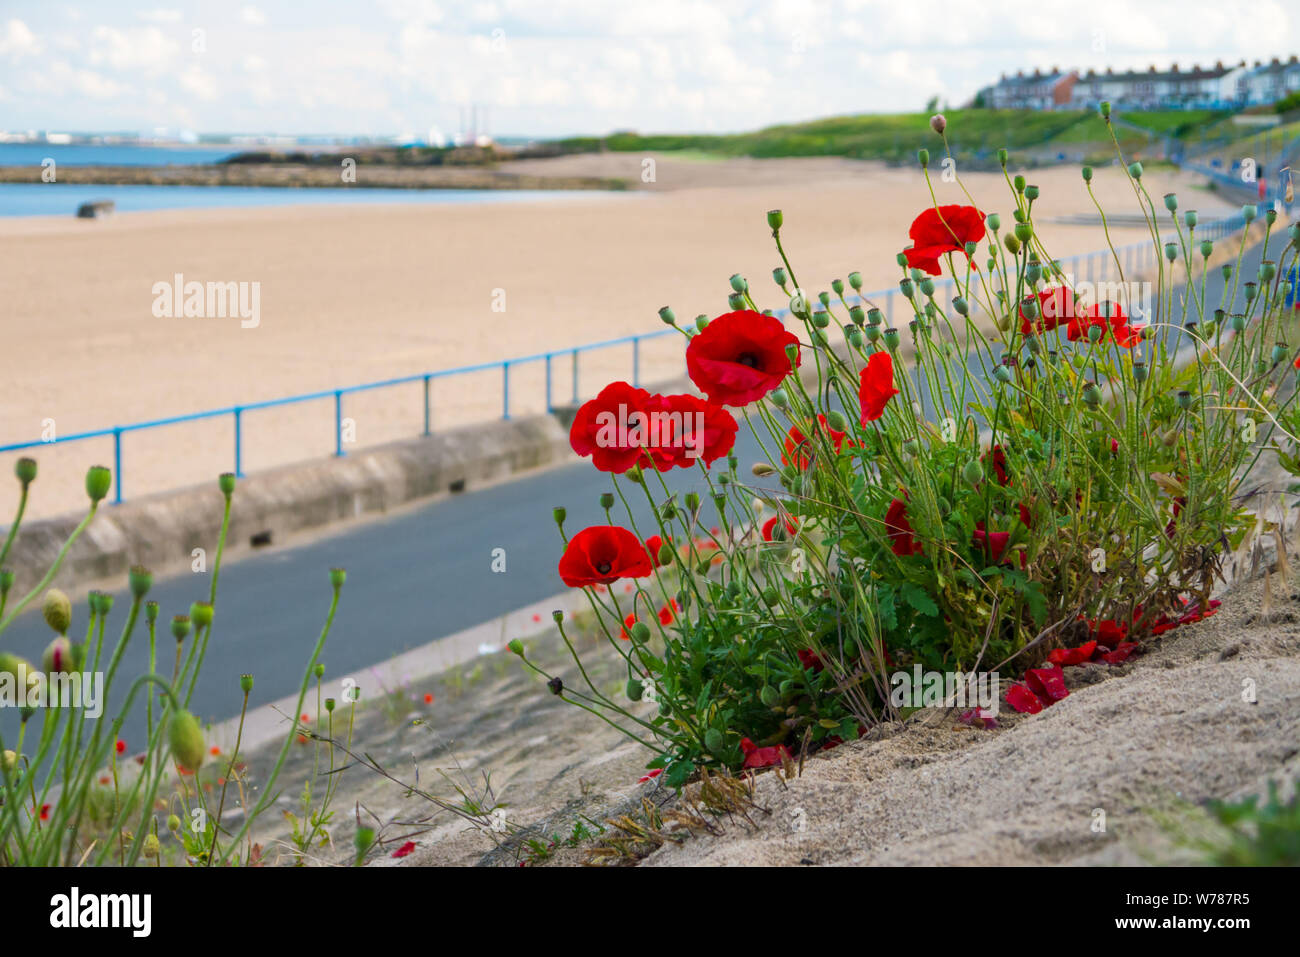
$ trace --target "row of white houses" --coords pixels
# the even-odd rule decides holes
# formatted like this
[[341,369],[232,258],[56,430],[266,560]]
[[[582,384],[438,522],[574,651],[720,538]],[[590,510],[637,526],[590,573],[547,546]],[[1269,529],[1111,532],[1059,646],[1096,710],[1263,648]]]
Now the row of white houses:
[[1230,109],[1271,104],[1300,89],[1300,62],[1294,54],[1289,59],[1230,64],[1219,62],[1206,69],[1197,64],[1187,71],[1174,64],[1168,70],[1158,71],[1154,65],[1145,71],[1062,71],[1058,69],[1003,75],[997,83],[982,89],[975,102],[988,108],[1071,109],[1095,108],[1103,100],[1123,109]]

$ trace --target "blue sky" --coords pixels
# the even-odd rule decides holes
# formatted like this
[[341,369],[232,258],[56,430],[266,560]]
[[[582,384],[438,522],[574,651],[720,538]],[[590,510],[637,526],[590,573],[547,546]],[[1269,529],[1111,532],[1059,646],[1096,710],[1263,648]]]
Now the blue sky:
[[1025,3],[1020,0],[715,0],[356,0],[196,0],[192,2],[0,0],[0,130],[170,130],[401,135],[458,132],[465,107],[478,103],[493,134],[554,135],[633,129],[644,131],[728,131],[840,113],[921,109],[932,94],[958,105],[1001,72],[1038,67],[1124,67],[1264,58],[1300,52],[1300,14],[1293,4],[1109,0]]

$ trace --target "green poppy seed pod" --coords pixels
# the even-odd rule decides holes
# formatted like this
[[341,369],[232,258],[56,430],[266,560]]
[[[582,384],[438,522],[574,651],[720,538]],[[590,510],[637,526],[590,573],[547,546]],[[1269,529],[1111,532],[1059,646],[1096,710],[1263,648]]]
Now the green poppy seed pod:
[[1257,284],[1253,282],[1246,282],[1243,286],[1243,290],[1246,301],[1251,302],[1256,297],[1257,291]]
[[1039,302],[1037,296],[1027,296],[1022,301],[1020,305],[1020,310],[1026,318],[1032,320],[1038,318],[1039,314]]
[[563,623],[564,618],[564,611],[556,609],[551,614],[553,621],[557,624]]
[[1222,278],[1226,281],[1230,278],[1233,268],[1231,263],[1224,263],[1221,268],[1221,272]]
[[935,289],[934,281],[930,277],[926,277],[920,281],[920,288],[923,294],[929,297],[933,296]]
[[881,310],[876,307],[870,307],[867,312],[867,320],[872,325],[880,325],[884,320],[884,316]]
[[1144,361],[1134,361],[1132,368],[1132,372],[1135,382],[1139,384],[1145,382],[1148,376],[1148,371]]
[[1203,240],[1200,244],[1200,251],[1203,259],[1208,260],[1213,251],[1213,242],[1209,240]]
[[955,311],[960,315],[967,316],[969,311],[969,307],[967,302],[963,297],[959,296],[952,299],[952,304]]
[[1033,235],[1033,228],[1031,224],[1027,223],[1017,223],[1014,229],[1015,237],[1022,243],[1028,243]]
[[984,469],[980,462],[972,460],[967,462],[963,468],[962,473],[963,480],[972,487],[976,486],[984,480]]
[[607,511],[613,508],[615,501],[615,497],[613,493],[609,492],[603,492],[599,497],[599,504],[602,509]]
[[1175,398],[1177,406],[1183,410],[1187,410],[1191,408],[1192,402],[1192,397],[1190,391],[1182,390],[1177,393]]
[[1244,314],[1234,314],[1231,318],[1231,326],[1234,332],[1243,332],[1246,327],[1246,320]]
[[1262,375],[1268,371],[1268,363],[1263,358],[1259,358],[1253,363],[1256,375]]
[[1021,246],[1020,242],[1013,234],[1006,234],[1003,239],[1004,245],[1008,252],[1014,255],[1018,254]]
[[88,469],[85,480],[85,489],[92,502],[96,503],[102,500],[108,493],[112,484],[112,473],[108,468],[101,466],[93,466]]
[[1175,193],[1168,193],[1163,196],[1164,204],[1167,210],[1174,213],[1177,209],[1177,198]]
[[899,281],[899,289],[906,298],[911,299],[914,297],[914,288],[913,281],[907,277]]
[[144,838],[142,849],[143,856],[148,859],[157,859],[161,850],[159,838],[155,834],[151,833]]
[[[1277,209],[1270,207],[1265,210],[1265,220],[1268,225],[1271,226],[1276,223],[1277,215]],[[1288,188],[1290,188],[1290,183],[1288,180]]]
[[1089,407],[1095,407],[1099,405],[1101,397],[1100,391],[1094,383],[1087,383],[1082,390],[1082,399]]
[[1289,350],[1284,343],[1276,343],[1272,350],[1271,357],[1271,362],[1275,365],[1279,363],[1288,356]]
[[1007,384],[1012,381],[1012,376],[1010,370],[1005,366],[998,365],[994,370],[994,376],[1000,383]]
[[1300,246],[1300,224],[1294,224],[1288,227],[1288,236],[1292,245]]
[[179,816],[175,814],[170,814],[167,819],[166,825],[169,831],[175,832],[179,830],[181,823]]
[[842,296],[845,288],[843,279],[833,279],[831,283],[832,289],[837,296]]
[[1172,262],[1176,260],[1178,252],[1178,247],[1176,243],[1170,242],[1165,244],[1165,255],[1168,261]]
[[1031,283],[1036,283],[1042,274],[1041,263],[1036,260],[1031,260],[1027,263],[1026,270],[1026,275]]
[[1111,103],[1108,101],[1101,101],[1099,105],[1099,110],[1101,115],[1104,119],[1109,120],[1111,113]]
[[865,311],[861,305],[854,305],[849,308],[849,315],[853,324],[859,327],[865,324],[866,315]]
[[1141,163],[1135,161],[1128,166],[1128,172],[1131,177],[1135,179],[1140,179],[1143,172],[1143,168]]
[[0,570],[0,596],[7,595],[14,583],[15,579],[15,573],[11,568],[5,567]]
[[218,486],[224,497],[228,499],[232,496],[236,486],[236,477],[234,473],[227,472],[219,474],[218,481]]
[[828,327],[830,322],[828,314],[822,311],[816,311],[812,317],[812,321],[815,327],[819,329],[824,329]]
[[748,288],[746,279],[739,274],[734,274],[729,278],[729,282],[734,292],[739,293],[744,293]]
[[649,627],[642,622],[638,621],[633,624],[629,632],[632,639],[638,642],[644,642],[648,641],[651,635]]
[[1029,201],[1034,201],[1039,197],[1040,193],[1039,187],[1032,184],[1027,184],[1024,190],[1024,194]]
[[709,728],[704,735],[704,742],[706,749],[712,754],[717,754],[721,752],[725,745],[724,735],[716,728]]
[[788,397],[783,389],[777,388],[768,395],[773,404],[779,408],[784,409],[788,407]]
[[859,271],[852,271],[848,277],[848,281],[851,287],[856,291],[860,291],[863,285],[863,279]]
[[135,565],[130,567],[128,576],[130,590],[135,598],[140,599],[151,589],[153,577],[149,569],[141,565]]
[[1007,149],[1001,148],[997,151],[997,155],[1000,166],[1005,170],[1008,162],[1009,155]]
[[866,338],[869,342],[874,343],[880,339],[881,335],[881,331],[879,325],[868,325],[864,330]]
[[159,604],[155,601],[150,601],[145,604],[145,613],[147,623],[152,626],[156,623],[159,611]]
[[241,674],[239,680],[239,686],[243,694],[247,695],[251,693],[254,685],[253,675],[249,674]]
[[1083,179],[1086,183],[1091,182],[1093,175],[1093,168],[1090,166],[1084,165],[1081,170]]
[[565,507],[553,507],[553,518],[558,527],[562,527],[567,514]]
[[336,704],[335,699],[331,697],[326,697],[324,701],[325,710],[329,713],[332,713],[335,709]]
[[641,701],[644,691],[644,687],[641,679],[631,678],[626,682],[625,691],[626,697],[631,701]]
[[323,678],[325,671],[325,667],[323,663],[317,663],[313,669],[314,674],[317,679]]
[[728,295],[728,302],[729,308],[733,311],[742,311],[745,307],[745,303],[743,295],[736,293],[732,293]]
[[178,643],[182,641],[190,634],[191,624],[189,616],[183,615],[177,615],[173,617],[171,624],[171,631]]
[[1187,210],[1184,214],[1184,220],[1186,225],[1190,228],[1194,229],[1198,224],[1198,214],[1196,210]]
[[1089,325],[1087,332],[1088,338],[1091,343],[1095,343],[1099,342],[1103,334],[1103,328],[1097,325]]
[[66,633],[71,623],[72,610],[70,600],[64,592],[56,588],[52,588],[47,591],[44,599],[42,612],[46,622],[56,634],[62,635]]
[[883,330],[883,336],[886,347],[892,351],[896,350],[899,346],[901,342],[901,336],[898,330],[892,327],[888,327]]
[[686,494],[684,498],[684,502],[688,511],[693,514],[699,510],[700,504],[700,497],[697,492],[691,491]]
[[205,602],[195,602],[190,606],[189,617],[196,631],[206,628],[212,623],[214,610],[212,604]]
[[665,306],[658,309],[658,315],[665,324],[670,325],[676,325],[676,320],[675,315],[670,307]]
[[991,231],[996,233],[1000,227],[1000,216],[996,213],[989,213],[986,219],[986,224]]
[[774,281],[783,290],[787,283],[787,275],[784,267],[777,267],[773,269],[772,274]]
[[1253,204],[1247,204],[1242,207],[1242,216],[1243,220],[1246,224],[1250,224],[1256,219],[1258,212],[1257,207]]
[[1025,178],[1017,173],[1016,176],[1012,178],[1011,185],[1015,187],[1017,193],[1023,193],[1025,190]]
[[98,611],[101,616],[106,616],[111,613],[112,608],[114,604],[114,595],[104,592],[98,592],[96,598],[98,605]]
[[25,490],[35,479],[37,475],[37,462],[33,459],[28,457],[18,458],[15,464],[15,474]]
[[779,209],[768,210],[766,216],[767,222],[769,226],[774,232],[780,229],[783,224],[783,212]]
[[834,431],[839,432],[843,432],[847,430],[848,426],[844,415],[837,410],[831,409],[826,414],[827,425]]
[[1276,262],[1265,260],[1260,263],[1258,274],[1261,282],[1267,283],[1273,279],[1277,271]]
[[929,153],[928,149],[922,148],[917,153],[918,160],[922,168],[928,168],[929,162]]
[[205,752],[203,736],[197,717],[187,711],[182,710],[174,713],[171,718],[168,730],[168,737],[171,755],[180,767],[190,772],[197,772],[203,763]]

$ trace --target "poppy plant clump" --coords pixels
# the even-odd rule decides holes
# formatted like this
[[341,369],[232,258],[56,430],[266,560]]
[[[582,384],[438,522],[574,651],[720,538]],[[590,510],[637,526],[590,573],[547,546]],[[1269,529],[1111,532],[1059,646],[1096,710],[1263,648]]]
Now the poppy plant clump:
[[[862,729],[904,716],[889,696],[890,675],[899,669],[1002,675],[1002,705],[1032,713],[1067,697],[1073,667],[1116,665],[1140,653],[1146,638],[1210,614],[1222,559],[1256,526],[1242,482],[1265,452],[1300,467],[1284,274],[1296,260],[1300,230],[1274,235],[1274,216],[1246,207],[1241,218],[1262,227],[1215,241],[1199,236],[1195,213],[1178,216],[1176,196],[1152,204],[1140,174],[1119,158],[1151,231],[1154,256],[1108,254],[1114,282],[1103,297],[1056,261],[1037,230],[1040,189],[1009,175],[1005,215],[966,202],[934,203],[899,232],[898,310],[863,296],[857,271],[816,295],[801,287],[782,241],[783,214],[767,214],[781,264],[773,274],[780,296],[770,303],[733,275],[727,312],[683,327],[666,306],[659,316],[683,335],[687,373],[708,406],[723,408],[755,442],[743,465],[726,430],[726,452],[689,461],[646,445],[596,451],[587,422],[630,388],[617,382],[577,413],[573,446],[612,476],[602,505],[609,523],[573,533],[558,565],[563,581],[584,589],[627,673],[624,694],[590,682],[581,663],[556,694],[611,721],[652,751],[648,767],[676,788],[702,767],[770,768],[858,736]],[[697,492],[671,491],[661,475],[667,465],[695,469]],[[1244,250],[1262,238],[1266,260],[1257,277],[1244,275]],[[1210,266],[1216,244],[1229,246],[1229,263]],[[1078,188],[1091,196],[1091,169]]]

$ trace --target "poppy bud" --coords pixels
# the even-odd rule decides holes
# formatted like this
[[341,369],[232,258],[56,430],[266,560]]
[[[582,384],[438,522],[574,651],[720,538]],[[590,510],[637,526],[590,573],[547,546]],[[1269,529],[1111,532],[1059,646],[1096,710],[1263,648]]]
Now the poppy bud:
[[47,623],[57,634],[62,635],[66,633],[71,623],[71,603],[67,595],[62,591],[56,588],[51,588],[46,593],[43,605],[43,615]]
[[567,514],[565,507],[553,507],[553,518],[558,527],[562,527]]
[[218,486],[224,497],[228,499],[231,497],[236,486],[236,477],[234,473],[226,472],[219,475],[218,482]]
[[37,476],[37,462],[33,459],[28,457],[24,457],[17,460],[15,464],[15,474],[22,485],[25,490]]
[[929,162],[929,154],[928,149],[922,148],[917,153],[919,163],[923,169],[928,168]]
[[972,460],[967,462],[962,471],[963,478],[967,483],[973,487],[979,484],[985,478],[983,467],[979,461]]
[[52,640],[45,650],[42,659],[43,669],[48,674],[64,674],[71,673],[76,669],[74,652],[70,641],[66,636],[60,635]]
[[784,267],[777,267],[772,272],[773,278],[776,284],[783,289],[787,283],[787,275]]
[[780,699],[779,694],[775,688],[769,685],[764,685],[760,691],[760,699],[763,704],[769,707],[775,706]]
[[1085,183],[1090,183],[1093,177],[1093,168],[1086,165],[1082,167],[1082,177]]
[[1142,163],[1135,161],[1129,165],[1128,172],[1131,177],[1135,179],[1140,179],[1143,171]]
[[1003,238],[1004,245],[1008,251],[1014,255],[1018,254],[1020,247],[1020,242],[1014,235],[1008,234]]
[[181,823],[179,816],[175,814],[170,814],[167,819],[167,827],[170,831],[175,832],[179,830]]
[[560,696],[563,691],[563,683],[561,678],[557,676],[549,680],[547,683],[548,688],[553,695]]
[[1000,216],[996,213],[989,213],[986,219],[986,222],[989,229],[994,232],[998,231],[1000,227]]
[[313,671],[316,678],[319,679],[323,678],[325,671],[325,667],[323,663],[317,663],[314,667]]
[[798,357],[799,351],[797,344],[791,344],[785,347],[785,352],[792,369],[794,368]]
[[144,839],[142,851],[143,856],[148,859],[154,859],[158,857],[160,853],[160,844],[159,840],[155,834],[149,833]]
[[101,616],[107,616],[111,611],[114,603],[114,599],[112,595],[104,592],[93,592],[91,598],[92,604],[96,611]]
[[717,754],[722,751],[725,745],[725,740],[722,732],[715,728],[709,728],[704,735],[704,740],[705,748],[712,754]]
[[778,209],[774,209],[767,212],[766,216],[768,225],[774,232],[780,229],[783,224],[783,212]]
[[170,721],[168,732],[169,743],[172,756],[180,767],[191,772],[197,772],[203,763],[205,751],[203,737],[197,718],[189,712],[184,710],[175,712]]
[[190,608],[190,619],[196,631],[200,630],[207,627],[212,623],[214,610],[212,604],[205,602],[193,602]]
[[92,466],[87,472],[85,480],[85,489],[92,502],[97,503],[107,495],[112,485],[112,472],[104,466]]
[[1027,244],[1033,235],[1033,228],[1031,224],[1027,223],[1017,223],[1014,229],[1015,237],[1023,243]]
[[644,689],[642,682],[638,679],[632,678],[627,681],[625,688],[625,692],[628,699],[632,701],[640,701],[643,695]]
[[157,601],[150,601],[145,604],[145,609],[146,621],[151,626],[155,624],[158,616],[159,608]]
[[190,618],[185,615],[177,615],[173,617],[171,624],[171,631],[178,643],[181,642],[189,635],[191,626]]
[[135,598],[139,599],[144,597],[151,587],[153,579],[152,573],[145,567],[141,565],[135,565],[130,567],[128,576],[130,590]]
[[1109,120],[1111,113],[1111,105],[1109,101],[1101,101],[1099,105],[1100,113],[1103,118]]
[[688,512],[693,513],[698,511],[700,504],[700,495],[696,492],[692,491],[685,494],[684,502]]
[[997,155],[1000,166],[1005,170],[1008,160],[1009,153],[1005,148],[1001,148],[997,151]]

